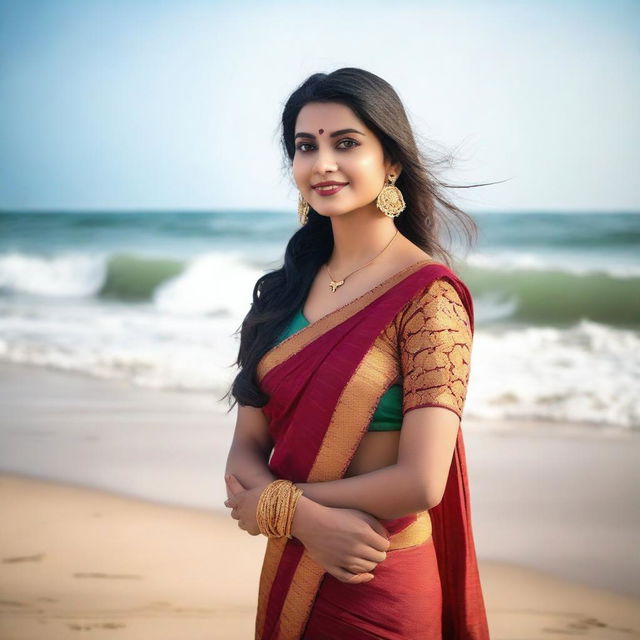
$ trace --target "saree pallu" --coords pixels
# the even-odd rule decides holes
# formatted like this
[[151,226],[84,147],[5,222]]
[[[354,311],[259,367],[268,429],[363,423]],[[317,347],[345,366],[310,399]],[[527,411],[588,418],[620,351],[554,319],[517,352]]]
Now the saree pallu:
[[[261,574],[255,630],[255,640],[362,640],[372,638],[404,640],[487,640],[489,636],[472,532],[469,493],[462,429],[459,428],[446,486],[441,502],[433,509],[391,520],[379,520],[389,532],[391,542],[386,559],[375,567],[373,581],[355,585],[340,582],[310,558],[303,544],[295,538],[268,538]],[[445,265],[427,259],[406,268],[349,303],[310,324],[267,351],[257,366],[257,381],[270,398],[263,408],[274,445],[269,467],[274,476],[296,482],[319,482],[342,479],[367,429],[379,401],[392,381],[378,365],[372,347],[377,337],[401,310],[437,278],[445,278],[453,285],[465,307],[473,330],[473,303],[465,284]]]

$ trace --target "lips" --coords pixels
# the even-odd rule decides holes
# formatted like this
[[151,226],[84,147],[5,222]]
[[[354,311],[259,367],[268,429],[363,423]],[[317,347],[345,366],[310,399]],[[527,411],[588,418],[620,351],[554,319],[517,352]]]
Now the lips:
[[316,185],[312,185],[312,189],[313,188],[324,186],[341,185],[343,186],[349,183],[345,182],[329,181],[323,181],[325,182],[321,182],[314,184]]
[[326,196],[332,195],[336,193],[349,183],[332,183],[328,185],[324,185],[320,184],[313,187],[314,191],[319,195]]

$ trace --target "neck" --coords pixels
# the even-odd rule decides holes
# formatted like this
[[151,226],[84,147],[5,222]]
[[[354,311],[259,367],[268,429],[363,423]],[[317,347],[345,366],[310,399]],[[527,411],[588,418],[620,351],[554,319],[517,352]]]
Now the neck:
[[360,267],[380,255],[381,260],[390,253],[393,245],[387,246],[396,233],[396,228],[392,219],[382,214],[376,209],[377,213],[356,212],[331,218],[334,246],[333,251],[328,261],[329,268],[336,277],[344,275]]

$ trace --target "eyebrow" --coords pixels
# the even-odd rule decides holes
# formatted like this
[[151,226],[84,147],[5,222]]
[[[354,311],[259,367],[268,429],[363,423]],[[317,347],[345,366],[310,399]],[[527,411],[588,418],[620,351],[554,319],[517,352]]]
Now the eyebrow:
[[[351,128],[343,129],[334,132],[330,134],[330,137],[334,137],[340,135],[348,133],[356,133],[364,136],[365,134],[355,129]],[[294,139],[296,139],[300,137],[315,138],[316,136],[310,133],[303,132],[299,132],[295,134]]]

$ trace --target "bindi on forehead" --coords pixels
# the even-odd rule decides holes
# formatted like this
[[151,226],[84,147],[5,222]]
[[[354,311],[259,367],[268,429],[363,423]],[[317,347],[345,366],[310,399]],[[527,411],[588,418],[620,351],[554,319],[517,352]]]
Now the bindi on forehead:
[[320,135],[323,134],[324,130],[325,129],[319,129],[319,133]]

